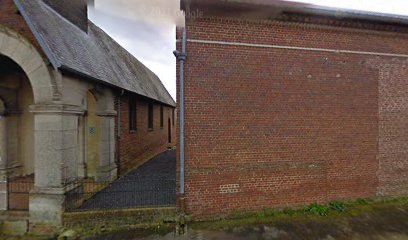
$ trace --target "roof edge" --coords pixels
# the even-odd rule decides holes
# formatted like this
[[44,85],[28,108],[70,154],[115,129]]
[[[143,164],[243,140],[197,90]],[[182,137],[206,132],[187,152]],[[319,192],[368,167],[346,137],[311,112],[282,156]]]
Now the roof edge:
[[[181,0],[181,10],[188,11],[187,9],[194,10],[201,10],[210,15],[218,10],[218,14],[220,14],[222,10],[226,14],[230,15],[234,13],[241,13],[244,11],[261,11],[264,15],[266,11],[272,12],[274,17],[283,12],[288,12],[303,14],[308,14],[316,16],[339,18],[346,20],[359,20],[378,23],[388,24],[392,24],[408,26],[408,16],[368,11],[364,11],[341,8],[329,7],[293,1],[275,0],[208,0],[204,1],[196,0]],[[266,17],[262,15],[265,18],[271,19],[270,14]]]
[[13,0],[17,8],[20,12],[39,44],[42,49],[50,62],[54,69],[57,70],[61,65],[54,55],[39,33],[36,29],[32,21],[28,16],[21,4],[20,5],[20,0]]
[[[126,91],[134,93],[152,100],[172,107],[176,107],[176,103],[173,98],[169,93],[167,89],[163,86],[165,90],[165,97],[159,94],[158,96],[149,96],[150,94],[145,94],[135,89],[129,88],[129,89],[124,86],[112,84],[99,76],[93,76],[86,72],[80,71],[77,69],[72,68],[63,63],[59,58],[58,53],[54,52],[52,48],[48,43],[46,38],[41,31],[42,29],[38,27],[36,15],[31,15],[30,9],[26,8],[25,0],[13,0],[16,7],[29,27],[30,30],[33,34],[38,43],[39,47],[43,52],[44,59],[48,59],[48,64],[53,67],[54,70],[76,75],[86,80],[95,82],[116,89],[122,89]],[[66,19],[49,6],[44,3],[40,0],[38,0],[39,7],[43,7],[44,9],[48,10],[57,17],[62,19],[65,23],[69,24],[73,27],[80,31],[78,27]],[[143,67],[151,72],[160,82],[162,86],[163,84],[156,74],[153,72],[143,64]],[[119,44],[115,40],[111,39],[113,41],[140,63],[137,59]],[[112,38],[101,29],[100,29],[106,36]],[[90,21],[88,21],[88,27],[91,22],[96,28],[96,25]],[[83,34],[89,35],[82,31],[80,32]]]
[[91,20],[89,20],[87,24],[91,24],[95,27],[101,31],[116,44],[125,52],[130,55],[130,57],[134,59],[136,61],[141,64],[144,69],[145,70],[154,76],[160,83],[163,87],[163,88],[171,99],[173,103],[166,103],[162,101],[141,94],[124,88],[118,87],[120,88],[134,93],[153,100],[175,107],[176,103],[166,87],[164,86],[163,82],[158,75],[154,72],[141,61],[138,59],[131,53],[120,44],[111,36],[104,31],[101,27],[96,24]]
[[110,84],[104,81],[97,78],[91,76],[87,74],[76,70],[64,65],[61,65],[58,69],[62,72],[64,72],[72,74],[80,77],[85,78],[91,81],[104,85],[114,88],[123,90],[134,93],[143,97],[156,101],[171,107],[176,108],[177,104],[174,100],[170,94],[168,95],[170,96],[174,103],[170,103],[164,102],[163,101],[138,93],[132,90],[128,89],[112,84]]

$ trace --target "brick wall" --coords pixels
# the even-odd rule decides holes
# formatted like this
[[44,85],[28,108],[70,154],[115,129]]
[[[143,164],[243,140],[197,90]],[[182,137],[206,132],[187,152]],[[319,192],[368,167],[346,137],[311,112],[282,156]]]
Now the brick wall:
[[[153,116],[154,124],[153,130],[148,129],[148,104],[151,100],[138,96],[136,97],[137,119],[137,130],[133,132],[130,131],[129,124],[129,95],[125,95],[121,97],[120,107],[121,119],[120,142],[117,143],[118,148],[117,156],[119,160],[119,174],[123,175],[158,154],[175,145],[175,124],[173,127],[172,116],[173,108],[163,105],[164,121],[164,125],[162,129],[160,126],[160,103],[154,101],[154,118]],[[172,142],[168,144],[168,121],[169,117],[171,122]],[[116,99],[115,107],[117,112],[118,105],[117,103],[118,99]],[[116,134],[118,125],[116,120]]]
[[0,0],[0,26],[2,26],[13,30],[19,33],[31,42],[43,56],[45,56],[42,50],[27,24],[24,19],[18,11],[17,8],[14,3],[13,0]]
[[[403,112],[406,108],[405,97],[408,87],[403,80],[408,77],[405,65],[398,58],[359,54],[340,54],[332,52],[296,50],[188,42],[187,48],[188,54],[185,75],[185,105],[186,210],[198,217],[228,213],[241,210],[260,210],[268,207],[305,204],[311,202],[374,196],[381,191],[385,194],[400,194],[408,192],[408,164],[405,131],[408,120]],[[188,39],[332,49],[408,54],[407,35],[391,33],[302,24],[275,22],[260,22],[215,18],[201,18],[187,23]],[[387,64],[398,65],[395,69],[387,68]],[[384,75],[384,65],[388,73]]]
[[408,60],[396,59],[392,61],[388,61],[384,59],[376,59],[371,63],[378,67],[380,73],[379,82],[379,148],[378,156],[379,164],[379,195],[408,195],[408,114],[408,87],[407,83],[408,75]]

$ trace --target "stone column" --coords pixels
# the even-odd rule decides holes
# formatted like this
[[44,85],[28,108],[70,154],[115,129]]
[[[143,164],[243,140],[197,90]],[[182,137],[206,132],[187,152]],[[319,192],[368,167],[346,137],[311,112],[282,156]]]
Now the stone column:
[[101,127],[101,132],[100,155],[100,166],[98,167],[96,181],[111,181],[117,179],[117,166],[115,162],[115,121],[116,111],[106,111],[104,112],[98,112],[96,115],[100,117]]
[[7,167],[7,121],[5,116],[0,113],[0,169],[3,169]]
[[85,137],[86,135],[85,124],[85,120],[84,116],[79,116],[78,123],[78,177],[83,179],[86,175],[85,151],[86,145]]
[[18,161],[17,157],[18,149],[18,118],[21,112],[16,110],[7,110],[7,116],[4,109],[0,113],[0,210],[8,210],[8,179],[12,177],[21,175],[21,171],[22,165]]
[[6,115],[7,129],[7,163],[4,169],[4,174],[9,177],[22,176],[22,171],[23,163],[19,159],[18,155],[19,145],[19,120],[23,111],[17,110],[8,110]]
[[[6,118],[4,115],[4,109],[2,114],[2,112],[0,112],[0,170],[3,169],[7,168],[7,125]],[[7,180],[7,176],[3,174],[5,173],[0,173],[0,210],[8,210],[8,197]]]
[[30,217],[30,222],[37,224],[43,224],[59,226],[62,224],[62,214],[65,209],[65,193],[74,187],[72,183],[78,178],[78,163],[77,159],[78,153],[78,116],[84,113],[78,107],[66,105],[35,105],[30,107],[32,113],[34,113],[35,131],[35,157],[35,184],[34,189],[30,194],[30,201],[29,205]]

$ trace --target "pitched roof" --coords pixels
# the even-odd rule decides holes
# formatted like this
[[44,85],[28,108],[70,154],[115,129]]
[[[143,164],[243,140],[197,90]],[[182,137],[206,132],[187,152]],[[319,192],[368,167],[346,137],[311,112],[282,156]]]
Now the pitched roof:
[[157,76],[103,31],[90,21],[88,25],[88,33],[83,31],[58,13],[53,9],[41,0],[13,0],[30,27],[34,34],[53,66],[57,69],[74,72],[104,83],[111,86],[115,86],[160,102],[168,105],[175,106],[175,102],[170,95]]
[[[382,13],[367,11],[361,11],[348,9],[329,7],[300,2],[296,2],[296,0],[246,0],[208,0],[204,1],[198,0],[181,0],[181,9],[185,10],[187,4],[190,4],[192,10],[199,8],[200,9],[209,10],[217,8],[224,12],[224,13],[238,11],[251,11],[256,9],[269,10],[274,9],[274,15],[277,16],[279,12],[290,11],[301,13],[328,16],[332,16],[338,18],[362,20],[402,25],[408,25],[408,16]],[[270,18],[269,14],[267,17]]]

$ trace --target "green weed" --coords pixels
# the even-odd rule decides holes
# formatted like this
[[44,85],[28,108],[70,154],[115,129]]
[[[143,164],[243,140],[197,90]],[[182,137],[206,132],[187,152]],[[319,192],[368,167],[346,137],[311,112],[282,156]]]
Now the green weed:
[[333,201],[329,203],[330,208],[333,210],[340,212],[344,212],[346,211],[346,207],[345,203],[337,201]]
[[329,208],[323,205],[320,205],[316,203],[314,203],[304,208],[304,212],[306,212],[316,214],[322,216],[327,216],[329,212]]

